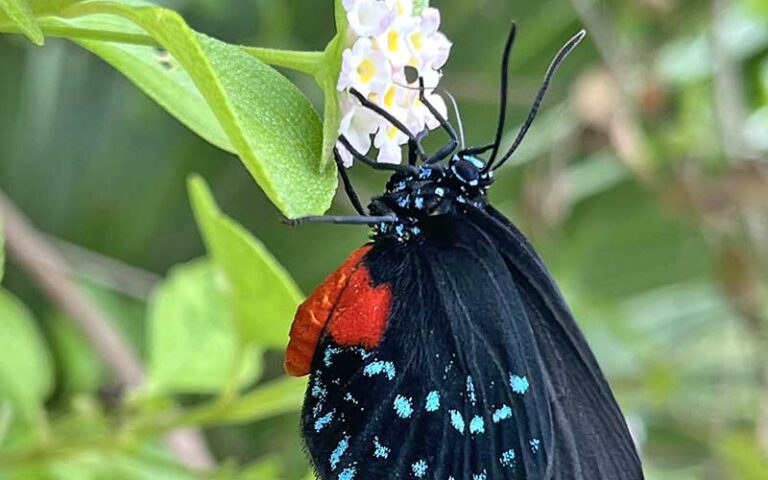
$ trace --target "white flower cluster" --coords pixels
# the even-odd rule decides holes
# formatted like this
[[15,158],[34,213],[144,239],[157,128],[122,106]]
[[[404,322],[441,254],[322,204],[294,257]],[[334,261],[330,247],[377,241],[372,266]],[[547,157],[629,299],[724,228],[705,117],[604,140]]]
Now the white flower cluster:
[[[366,154],[373,144],[379,151],[377,162],[398,164],[402,162],[402,145],[407,143],[408,137],[378,114],[362,106],[348,91],[353,88],[391,114],[408,128],[411,133],[417,134],[426,129],[436,129],[439,123],[420,100],[418,80],[407,82],[405,68],[411,66],[424,81],[427,100],[447,119],[447,109],[444,100],[434,92],[441,77],[439,70],[447,61],[452,43],[438,30],[440,23],[440,12],[434,8],[424,8],[419,15],[414,14],[414,0],[343,0],[350,28],[352,46],[343,52],[342,68],[337,87],[341,94],[342,119],[339,134],[344,136],[357,151]],[[351,166],[353,157],[342,144],[337,144],[345,166]]]

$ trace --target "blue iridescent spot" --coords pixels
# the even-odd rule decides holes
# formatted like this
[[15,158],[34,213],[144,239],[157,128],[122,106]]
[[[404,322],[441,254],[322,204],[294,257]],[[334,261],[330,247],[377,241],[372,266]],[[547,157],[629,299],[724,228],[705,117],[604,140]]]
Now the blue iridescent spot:
[[400,207],[405,208],[408,206],[409,200],[409,196],[405,195],[407,196],[401,197],[397,200],[397,203]]
[[432,169],[427,167],[420,167],[419,178],[420,179],[425,179],[429,178],[432,172]]
[[311,395],[315,398],[319,399],[323,399],[325,398],[327,394],[327,390],[318,382],[312,387]]
[[435,195],[436,195],[441,197],[445,195],[445,191],[443,188],[439,187],[435,189]]
[[471,376],[467,376],[466,383],[466,387],[468,396],[473,406],[476,404],[476,397],[475,390],[472,377]]
[[465,422],[461,413],[455,410],[451,410],[449,411],[451,423],[454,428],[461,433],[464,433],[465,427]]
[[364,368],[363,372],[365,376],[370,377],[381,374],[385,374],[389,380],[393,380],[396,374],[396,370],[394,364],[388,361],[376,361],[369,364]]
[[412,400],[401,395],[397,395],[393,403],[395,411],[400,418],[408,418],[413,414]]
[[509,383],[511,387],[514,392],[521,395],[526,393],[529,388],[529,383],[527,377],[524,376],[510,375]]
[[417,197],[415,200],[414,205],[416,209],[422,209],[424,206],[424,198],[422,197]]
[[492,415],[492,420],[494,423],[498,423],[503,420],[511,418],[512,414],[512,410],[509,406],[505,404],[500,407],[500,408],[495,410]]
[[344,397],[345,400],[356,405],[359,403],[350,392],[347,392]]
[[529,446],[530,444],[532,453],[536,453],[539,450],[540,446],[540,440],[535,438],[529,441]]
[[375,436],[374,441],[374,457],[384,459],[388,458],[391,449],[381,444],[379,438]]
[[397,224],[395,228],[395,233],[396,231],[397,235],[402,236],[404,233],[405,228],[404,225],[400,224]]
[[419,227],[415,226],[413,226],[412,229],[412,231],[414,235],[418,235],[421,234],[421,229]]
[[468,157],[463,157],[467,160],[472,163],[475,167],[479,169],[484,167],[484,163],[479,158],[472,156],[466,156]]
[[425,408],[427,412],[434,412],[438,410],[440,406],[440,396],[438,391],[432,391],[428,393],[426,399],[426,403]]
[[331,411],[326,414],[315,421],[314,427],[316,432],[319,432],[330,423],[333,419],[334,411]]
[[473,474],[472,479],[473,480],[487,480],[487,471],[485,470],[479,474]]
[[516,456],[514,449],[510,449],[504,452],[503,452],[500,458],[500,462],[503,467],[510,467],[514,465],[514,461]]
[[340,441],[336,448],[332,453],[329,460],[331,467],[331,471],[335,470],[343,455],[349,447],[349,437],[347,436]]
[[425,460],[419,460],[411,465],[412,473],[418,478],[423,478],[429,468]]
[[356,474],[356,469],[355,467],[352,467],[344,469],[340,474],[339,473],[338,480],[353,480]]
[[326,367],[331,367],[332,363],[333,356],[341,352],[341,349],[335,347],[329,346],[325,349],[324,356],[324,363]]
[[470,422],[469,427],[470,433],[475,434],[484,433],[485,431],[484,421],[482,417],[478,416],[474,416]]

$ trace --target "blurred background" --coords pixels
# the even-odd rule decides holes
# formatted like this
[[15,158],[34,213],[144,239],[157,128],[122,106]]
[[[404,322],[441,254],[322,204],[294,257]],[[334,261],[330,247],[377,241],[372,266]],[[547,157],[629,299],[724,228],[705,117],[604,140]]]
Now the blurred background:
[[[612,384],[640,446],[649,479],[768,479],[768,3],[764,0],[432,0],[444,16],[442,29],[455,44],[442,84],[458,99],[469,144],[484,144],[492,138],[497,118],[499,58],[511,19],[518,21],[518,40],[512,57],[510,103],[512,125],[524,118],[549,61],[562,43],[583,26],[590,34],[557,75],[540,116],[519,153],[500,172],[491,199],[529,235],[554,274]],[[289,229],[237,159],[196,137],[100,59],[63,40],[47,39],[45,48],[35,48],[20,36],[0,35],[0,188],[60,248],[94,298],[118,320],[120,330],[143,352],[143,311],[152,286],[174,265],[202,255],[204,250],[187,201],[185,178],[197,171],[209,181],[222,208],[261,239],[307,293],[368,237],[365,228],[315,225]],[[301,50],[322,49],[333,33],[331,0],[179,0],[160,3],[180,11],[193,28],[229,42]],[[33,308],[55,358],[56,389],[48,404],[52,412],[65,411],[110,383],[84,342],[16,265],[10,262],[4,284]],[[298,432],[298,415],[292,414],[245,426],[209,429],[205,433],[212,452],[224,464],[244,464],[268,454],[275,461],[271,478],[299,479],[307,472]],[[386,176],[355,167],[350,172],[363,198],[382,190]],[[320,109],[322,96],[310,78],[286,72]],[[268,354],[266,378],[281,374],[282,353]],[[334,211],[349,212],[347,201],[339,195]],[[445,140],[434,135],[433,146]]]

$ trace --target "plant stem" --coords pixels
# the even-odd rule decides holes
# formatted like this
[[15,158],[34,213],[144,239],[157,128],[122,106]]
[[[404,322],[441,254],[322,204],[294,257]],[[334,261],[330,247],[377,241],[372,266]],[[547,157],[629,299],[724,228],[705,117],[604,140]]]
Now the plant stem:
[[[40,288],[76,325],[94,347],[99,356],[121,383],[133,387],[143,384],[145,377],[141,363],[136,354],[113,327],[114,323],[107,315],[87,299],[69,275],[71,268],[60,254],[52,247],[8,197],[0,191],[0,215],[2,215],[9,254]],[[210,468],[213,462],[202,437],[197,431],[170,432],[165,441],[181,460],[191,467]]]
[[313,52],[284,50],[244,46],[240,46],[242,50],[269,65],[287,68],[305,73],[311,75],[315,75],[321,67],[324,59],[323,52]]

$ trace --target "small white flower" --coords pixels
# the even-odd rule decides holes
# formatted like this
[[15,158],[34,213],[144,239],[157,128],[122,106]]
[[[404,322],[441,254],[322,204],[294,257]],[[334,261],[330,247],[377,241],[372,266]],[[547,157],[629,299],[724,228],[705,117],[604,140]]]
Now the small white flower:
[[377,161],[381,163],[399,164],[402,163],[402,150],[401,146],[408,142],[408,137],[390,124],[381,126],[374,140],[374,144],[379,151]]
[[414,11],[414,7],[413,0],[394,0],[394,6],[396,13],[399,17],[404,17],[409,18],[413,17]]
[[436,34],[438,30],[441,22],[441,18],[439,10],[435,8],[429,7],[422,11],[421,18],[421,25],[423,30],[426,35],[431,35]]
[[[346,93],[342,95],[342,111],[346,112],[341,121],[339,134],[344,136],[349,142],[352,147],[359,152],[364,153],[368,152],[372,145],[371,136],[378,130],[381,123],[380,117],[370,110],[359,105],[357,99],[352,98],[350,94]],[[353,164],[353,156],[344,145],[338,142],[337,147],[342,158],[344,165],[348,167]]]
[[347,13],[347,17],[350,27],[359,37],[377,36],[382,34],[397,17],[397,11],[392,0],[345,0],[343,4]]
[[427,50],[427,55],[430,59],[430,61],[426,63],[432,68],[436,70],[444,66],[449,57],[452,46],[452,42],[449,41],[445,35],[440,32],[436,32],[429,40],[429,46]]
[[373,42],[368,38],[359,38],[351,49],[347,49],[343,53],[342,68],[337,86],[337,90],[344,90],[351,87],[357,89],[362,95],[367,96],[371,93],[382,93],[390,83],[392,66],[382,52],[374,47]]
[[[411,88],[416,89],[412,96],[411,103],[408,109],[408,116],[406,123],[410,130],[416,133],[420,132],[426,129],[432,130],[440,126],[439,120],[433,115],[425,104],[420,101],[418,89],[420,85],[416,81]],[[448,118],[448,111],[447,106],[443,98],[439,95],[434,93],[435,88],[440,79],[440,73],[434,70],[421,70],[421,74],[424,81],[425,89],[425,98],[445,120]]]
[[407,65],[412,55],[407,42],[407,38],[417,29],[417,21],[412,17],[398,17],[383,34],[377,37],[377,45],[384,53],[394,67],[398,68]]
[[[434,8],[425,8],[420,15],[414,15],[414,0],[342,0],[350,26],[349,35],[352,46],[343,52],[342,67],[337,86],[340,93],[342,117],[339,133],[349,141],[350,147],[366,155],[373,144],[379,151],[377,161],[383,163],[402,163],[402,145],[408,142],[408,135],[397,128],[382,116],[363,106],[348,92],[352,87],[406,126],[411,133],[417,134],[426,129],[436,129],[440,122],[419,99],[419,82],[408,84],[403,70],[406,66],[415,68],[419,77],[424,79],[425,97],[443,117],[447,118],[447,108],[444,100],[434,92],[440,80],[439,70],[448,59],[452,43],[439,31],[441,19],[439,11]],[[351,166],[354,156],[339,142],[337,146],[345,166]]]

